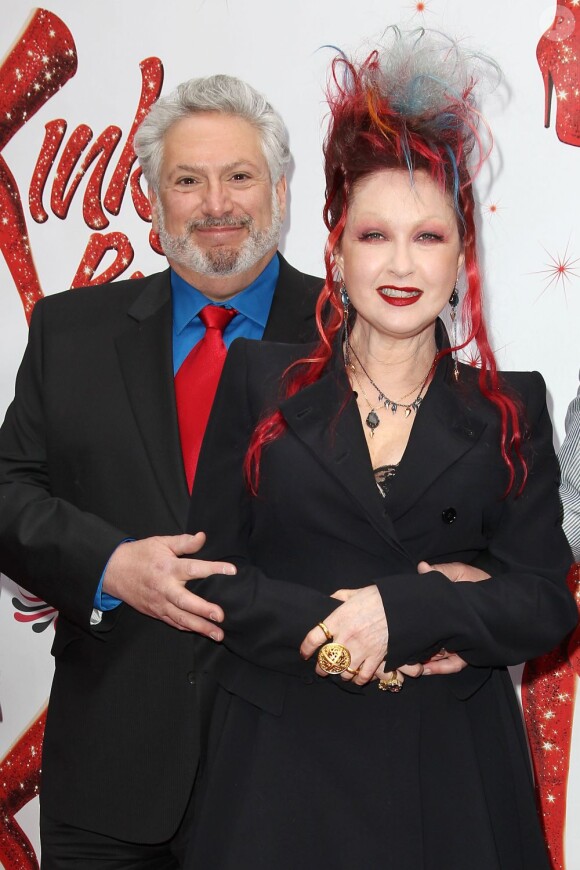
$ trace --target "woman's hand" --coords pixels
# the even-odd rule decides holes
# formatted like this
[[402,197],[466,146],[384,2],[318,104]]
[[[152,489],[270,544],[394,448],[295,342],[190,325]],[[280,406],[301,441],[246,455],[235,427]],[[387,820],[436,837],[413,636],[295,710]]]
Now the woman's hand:
[[[357,685],[364,685],[370,681],[385,660],[388,644],[388,624],[381,597],[376,585],[356,590],[339,590],[331,596],[345,602],[324,620],[324,624],[332,636],[335,643],[343,645],[349,651],[351,658],[350,671],[342,671],[341,678],[347,680],[352,679]],[[300,648],[300,652],[304,659],[308,659],[329,640],[320,626],[316,626],[306,636]],[[316,673],[324,678],[329,675],[316,664]]]

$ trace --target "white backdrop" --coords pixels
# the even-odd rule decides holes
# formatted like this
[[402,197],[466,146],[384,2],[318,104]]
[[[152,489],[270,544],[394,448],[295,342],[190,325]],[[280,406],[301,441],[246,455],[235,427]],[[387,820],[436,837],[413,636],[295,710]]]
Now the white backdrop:
[[[566,406],[576,389],[580,357],[578,338],[580,306],[580,229],[577,218],[580,189],[580,148],[560,141],[555,132],[556,104],[554,97],[551,128],[544,129],[544,90],[535,52],[539,38],[553,20],[557,3],[544,0],[429,0],[423,3],[394,0],[278,0],[166,0],[161,4],[146,0],[102,0],[94,4],[57,0],[44,7],[61,21],[53,38],[49,18],[45,20],[46,60],[40,58],[50,76],[54,67],[49,41],[70,30],[78,61],[78,71],[35,113],[16,122],[9,117],[12,77],[27,76],[26,50],[0,68],[0,122],[15,131],[1,153],[18,186],[28,242],[43,294],[69,289],[93,232],[123,233],[135,252],[124,276],[159,270],[165,263],[148,245],[148,226],[138,215],[128,189],[118,215],[105,213],[110,225],[97,231],[83,219],[83,200],[95,163],[90,166],[72,199],[67,217],[57,217],[50,204],[53,184],[63,180],[62,152],[72,132],[86,124],[95,138],[113,124],[123,132],[104,174],[103,196],[121,155],[139,103],[142,86],[140,62],[155,57],[164,71],[163,92],[192,76],[222,72],[240,76],[265,93],[287,121],[294,160],[290,175],[290,208],[282,249],[292,264],[308,272],[322,274],[324,230],[321,218],[323,191],[321,148],[325,122],[324,85],[333,45],[348,51],[378,36],[387,25],[428,26],[443,30],[492,55],[504,70],[505,86],[487,99],[483,108],[497,141],[493,156],[476,189],[481,209],[481,240],[492,345],[503,369],[539,369],[547,380],[557,445],[562,437]],[[0,760],[38,714],[46,700],[51,676],[52,623],[38,630],[50,616],[25,599],[24,593],[3,577],[0,586]],[[20,262],[15,252],[0,257],[0,418],[11,399],[15,374],[26,343],[27,326],[23,304],[8,265]],[[67,129],[53,165],[47,168],[42,200],[48,219],[38,223],[39,197],[29,207],[28,196],[39,154],[46,155],[45,124],[61,119],[55,130]],[[35,8],[22,0],[3,7],[0,56],[6,58],[18,43]],[[580,89],[580,16],[579,0],[561,0],[571,23],[566,39],[572,54],[571,67]],[[37,846],[37,800],[32,800],[16,818]],[[567,825],[568,870],[580,867],[580,834]],[[580,814],[580,772],[571,775],[569,817]],[[561,95],[560,101],[567,98],[580,123],[580,101],[571,94]],[[116,259],[111,250],[96,271],[101,272]],[[7,232],[5,214],[0,212],[0,233]],[[580,743],[580,736],[574,738],[572,765]]]

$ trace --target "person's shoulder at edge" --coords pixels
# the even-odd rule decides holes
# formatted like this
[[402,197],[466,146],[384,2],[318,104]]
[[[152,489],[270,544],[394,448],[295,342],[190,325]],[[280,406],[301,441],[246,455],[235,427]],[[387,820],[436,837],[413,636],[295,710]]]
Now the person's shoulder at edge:
[[[498,384],[510,397],[522,401],[526,410],[528,401],[537,402],[544,402],[547,390],[545,380],[539,371],[510,371],[498,370]],[[480,371],[478,367],[460,362],[460,368],[459,387],[464,384],[474,389],[475,396],[479,395],[483,401],[487,402],[479,388],[479,377]]]

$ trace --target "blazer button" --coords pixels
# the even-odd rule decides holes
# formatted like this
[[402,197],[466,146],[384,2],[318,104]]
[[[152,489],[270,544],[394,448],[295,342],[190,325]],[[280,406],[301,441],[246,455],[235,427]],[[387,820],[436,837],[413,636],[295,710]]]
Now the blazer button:
[[450,524],[454,523],[457,517],[457,512],[452,506],[443,510],[441,515],[443,522],[450,525]]
[[195,685],[196,680],[195,679],[195,673],[194,671],[190,671],[187,675],[187,679],[188,681],[191,685]]

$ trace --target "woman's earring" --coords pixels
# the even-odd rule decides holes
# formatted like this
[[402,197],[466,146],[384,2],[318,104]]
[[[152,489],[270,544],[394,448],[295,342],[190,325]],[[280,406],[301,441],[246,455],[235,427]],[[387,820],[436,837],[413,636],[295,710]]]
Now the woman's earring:
[[457,308],[459,301],[459,296],[456,285],[449,299],[449,304],[451,309],[450,316],[452,324],[452,341],[453,349],[452,353],[454,362],[453,374],[456,382],[459,378],[459,369],[457,355]]
[[344,313],[345,321],[347,318],[350,304],[350,300],[344,281],[341,284],[339,291]]
[[348,324],[350,304],[350,300],[344,281],[340,285],[339,291],[341,302],[343,307],[344,327],[344,351],[345,363],[348,367],[351,365],[350,358],[349,337]]

